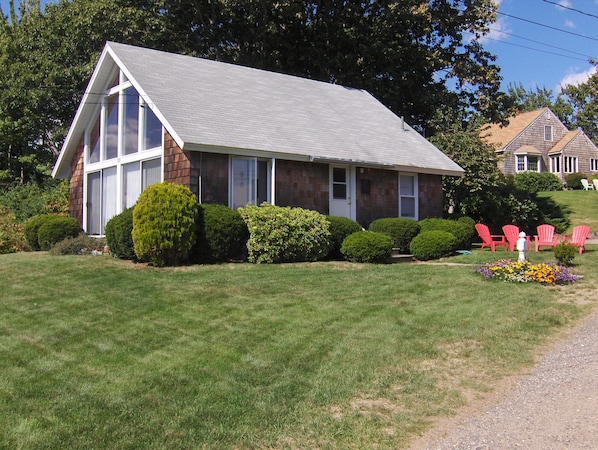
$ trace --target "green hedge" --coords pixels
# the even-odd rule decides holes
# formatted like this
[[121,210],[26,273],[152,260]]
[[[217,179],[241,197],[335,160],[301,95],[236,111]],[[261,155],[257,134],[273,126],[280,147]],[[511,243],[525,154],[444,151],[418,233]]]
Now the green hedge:
[[405,218],[382,218],[374,221],[370,224],[369,229],[371,231],[384,233],[393,239],[393,246],[398,249],[401,253],[405,254],[409,253],[409,247],[411,240],[421,231],[421,225],[417,222],[413,220]]
[[38,242],[40,250],[49,250],[57,243],[67,238],[73,238],[79,235],[82,230],[78,221],[74,217],[58,216],[54,215],[43,221],[38,230]]
[[346,237],[355,232],[362,231],[363,229],[361,225],[355,221],[349,218],[329,215],[330,216],[325,216],[329,223],[329,230],[331,235],[330,240],[330,249],[327,258],[332,259],[343,259],[343,255],[341,253],[341,247],[343,242]]
[[446,231],[436,230],[424,231],[414,238],[410,245],[410,249],[411,253],[415,259],[423,261],[437,259],[452,255],[458,247],[457,246],[457,238],[452,234]]
[[105,230],[105,239],[112,255],[122,259],[132,260],[136,259],[132,234],[133,228],[133,207],[124,210],[124,211],[113,217],[106,223]]
[[249,206],[238,209],[247,225],[250,236],[247,243],[248,261],[255,263],[274,263],[308,261],[314,261],[322,259],[327,256],[330,245],[329,223],[325,216],[317,212],[298,208],[282,207],[264,203],[260,206]]
[[56,216],[52,214],[41,214],[43,215],[38,215],[31,218],[25,222],[24,229],[25,239],[27,243],[31,250],[36,251],[41,250],[39,243],[38,236],[38,232],[40,227],[47,221]]
[[197,241],[193,257],[194,261],[208,263],[222,262],[237,258],[243,258],[246,251],[246,246],[249,235],[247,226],[240,213],[226,206],[218,204],[203,204],[199,207],[197,231]]
[[469,249],[471,246],[471,240],[475,235],[474,228],[470,226],[470,222],[466,219],[462,221],[434,218],[427,218],[429,219],[424,219],[419,222],[421,226],[421,232],[434,231],[444,231],[450,233],[455,237],[457,242],[456,245],[458,249]]
[[148,261],[158,267],[169,265],[177,265],[187,260],[196,239],[196,220],[198,205],[195,195],[186,187],[172,183],[164,182],[149,186],[141,193],[133,210],[133,227],[132,234],[135,253],[138,259],[142,261]]
[[383,233],[368,231],[359,231],[346,237],[341,247],[341,252],[348,261],[363,263],[380,263],[385,261],[391,254],[393,246],[393,242],[391,237]]

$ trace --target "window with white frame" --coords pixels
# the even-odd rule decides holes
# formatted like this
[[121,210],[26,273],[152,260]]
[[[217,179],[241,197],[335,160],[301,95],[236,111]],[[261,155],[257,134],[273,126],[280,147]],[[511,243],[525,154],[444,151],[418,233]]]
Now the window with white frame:
[[550,169],[551,173],[560,173],[561,171],[561,163],[560,165],[561,160],[561,156],[559,155],[555,155],[550,157]]
[[553,141],[553,127],[550,125],[545,125],[544,128],[544,140],[547,141]]
[[516,172],[524,172],[528,171],[539,172],[541,171],[541,166],[540,157],[537,155],[529,155],[526,154],[522,155],[516,155]]
[[85,135],[85,151],[86,157],[84,186],[86,202],[84,223],[86,232],[91,235],[103,235],[105,225],[110,218],[135,204],[140,193],[148,186],[162,181],[162,145],[163,131],[161,123],[152,110],[144,101],[130,82],[121,72],[115,76],[110,88],[102,96],[96,118],[87,129]]
[[590,158],[590,170],[594,172],[598,171],[598,158]]
[[418,179],[416,174],[399,174],[399,217],[409,218],[411,219],[418,220],[418,204],[417,200],[418,196]]
[[567,173],[573,173],[578,172],[578,161],[577,157],[565,157],[567,156],[563,157],[563,164],[564,172]]

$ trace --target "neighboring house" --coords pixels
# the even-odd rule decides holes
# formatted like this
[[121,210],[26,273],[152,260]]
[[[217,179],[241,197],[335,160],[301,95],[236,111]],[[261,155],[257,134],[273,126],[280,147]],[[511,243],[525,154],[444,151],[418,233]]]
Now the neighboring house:
[[488,128],[482,128],[481,136],[489,143],[494,145],[499,156],[499,167],[503,173],[509,175],[527,171],[555,173],[563,182],[567,174],[577,172],[588,174],[598,173],[598,147],[580,130],[569,131],[565,126],[548,107],[534,111],[520,114],[510,119],[508,125],[490,124]]
[[107,220],[134,204],[142,190],[152,183],[165,181],[183,184],[191,189],[202,203],[221,203],[233,208],[262,202],[316,210],[322,213],[352,218],[365,226],[375,219],[385,217],[407,217],[415,219],[441,215],[443,210],[442,175],[459,176],[464,172],[460,167],[365,91],[281,74],[109,42],[105,47],[88,85],[53,171],[53,177],[70,178],[70,212],[90,235],[103,235]]

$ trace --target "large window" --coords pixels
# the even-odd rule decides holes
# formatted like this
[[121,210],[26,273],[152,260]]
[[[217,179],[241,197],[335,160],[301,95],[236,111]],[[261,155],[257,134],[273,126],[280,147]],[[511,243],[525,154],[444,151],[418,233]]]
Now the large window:
[[410,218],[418,221],[417,186],[417,175],[403,174],[399,174],[399,217]]
[[577,157],[563,157],[563,162],[564,172],[567,173],[573,173],[578,171],[578,162]]
[[590,161],[590,170],[594,172],[598,171],[598,159],[596,158],[591,158]]
[[142,191],[151,184],[160,182],[162,178],[162,145],[163,131],[161,123],[152,110],[122,73],[114,76],[109,88],[104,94],[96,118],[90,125],[85,137],[86,149],[85,183],[86,195],[85,221],[87,233],[94,235],[103,235],[106,222],[124,209],[133,206]]
[[232,157],[230,161],[230,193],[229,206],[233,209],[246,206],[248,204],[258,205],[264,202],[273,203],[272,187],[272,177],[274,164],[274,160],[265,160],[254,158],[236,157]]
[[522,155],[516,155],[516,162],[517,172],[523,172],[527,171],[540,172],[541,170],[541,166],[540,157],[537,155],[531,155],[526,154]]

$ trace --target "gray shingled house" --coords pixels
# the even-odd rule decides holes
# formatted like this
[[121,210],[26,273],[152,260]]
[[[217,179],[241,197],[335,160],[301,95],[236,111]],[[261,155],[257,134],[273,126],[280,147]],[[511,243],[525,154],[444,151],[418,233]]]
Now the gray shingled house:
[[327,214],[351,217],[366,227],[373,219],[385,217],[407,217],[416,219],[442,215],[443,201],[441,179],[443,175],[460,176],[463,170],[366,91],[240,66],[109,42],[102,52],[71,126],[53,172],[53,177],[70,178],[71,212],[90,235],[102,235],[107,220],[135,203],[142,190],[150,184],[163,181],[179,183],[189,187],[202,203],[221,203],[233,208],[261,202],[312,209]]
[[564,181],[566,176],[571,173],[581,172],[588,175],[598,174],[598,148],[581,129],[569,130],[548,107],[529,112],[521,113],[509,119],[508,125],[492,124],[482,127],[481,138],[494,147],[499,159],[499,169],[508,176],[529,171],[538,172],[551,172]]

